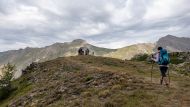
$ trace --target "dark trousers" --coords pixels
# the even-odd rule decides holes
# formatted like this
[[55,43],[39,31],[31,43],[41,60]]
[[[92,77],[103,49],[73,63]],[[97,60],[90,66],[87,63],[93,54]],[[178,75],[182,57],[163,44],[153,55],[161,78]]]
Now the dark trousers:
[[164,66],[160,66],[160,70],[162,77],[166,77],[166,72],[167,74],[168,67]]

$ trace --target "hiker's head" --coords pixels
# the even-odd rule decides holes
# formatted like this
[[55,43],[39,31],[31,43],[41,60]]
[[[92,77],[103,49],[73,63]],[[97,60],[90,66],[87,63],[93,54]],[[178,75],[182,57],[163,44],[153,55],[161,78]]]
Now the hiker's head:
[[160,53],[160,50],[164,49],[162,47],[158,47],[157,49]]

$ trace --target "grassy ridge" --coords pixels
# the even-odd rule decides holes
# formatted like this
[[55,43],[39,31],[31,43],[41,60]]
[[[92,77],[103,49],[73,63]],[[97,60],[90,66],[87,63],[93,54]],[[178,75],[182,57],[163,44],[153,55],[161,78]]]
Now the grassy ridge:
[[[180,106],[181,104],[188,105],[188,97],[187,97],[190,93],[183,91],[189,89],[190,87],[189,81],[190,79],[186,77],[182,78],[180,77],[171,70],[171,79],[172,83],[169,89],[164,86],[159,85],[159,76],[158,67],[155,63],[153,69],[151,69],[151,63],[134,61],[124,61],[116,59],[90,56],[75,56],[77,57],[59,58],[42,63],[39,63],[31,69],[19,79],[14,81],[13,84],[19,88],[6,100],[0,102],[0,106],[4,107],[8,105],[11,107],[16,106],[24,106],[28,107],[32,106],[37,107],[41,106],[44,107],[97,107],[150,107],[154,106],[157,107]],[[150,83],[150,72],[153,71],[153,83]],[[183,102],[179,99],[184,99]],[[176,96],[180,96],[177,99]]]

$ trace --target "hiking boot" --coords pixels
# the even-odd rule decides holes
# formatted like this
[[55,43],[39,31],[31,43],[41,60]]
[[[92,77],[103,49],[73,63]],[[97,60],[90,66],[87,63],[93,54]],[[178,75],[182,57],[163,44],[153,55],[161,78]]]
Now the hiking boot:
[[163,83],[163,79],[160,80],[160,85],[164,84]]
[[169,88],[169,84],[165,84],[167,85],[165,86]]

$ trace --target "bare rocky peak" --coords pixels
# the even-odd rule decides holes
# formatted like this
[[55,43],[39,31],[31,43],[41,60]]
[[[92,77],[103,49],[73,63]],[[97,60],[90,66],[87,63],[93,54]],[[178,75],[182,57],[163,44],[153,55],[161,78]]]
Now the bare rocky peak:
[[169,52],[185,52],[190,51],[190,38],[184,37],[178,37],[171,35],[167,35],[167,36],[160,38],[156,44],[156,47],[162,46],[163,47],[167,49],[168,49]]
[[46,47],[49,47],[53,46],[57,47],[65,45],[78,44],[84,44],[88,43],[84,40],[80,39],[76,39],[71,42],[65,42],[63,43],[57,42],[49,46]]
[[70,43],[74,43],[83,44],[87,43],[85,40],[81,39],[78,39],[74,40]]

